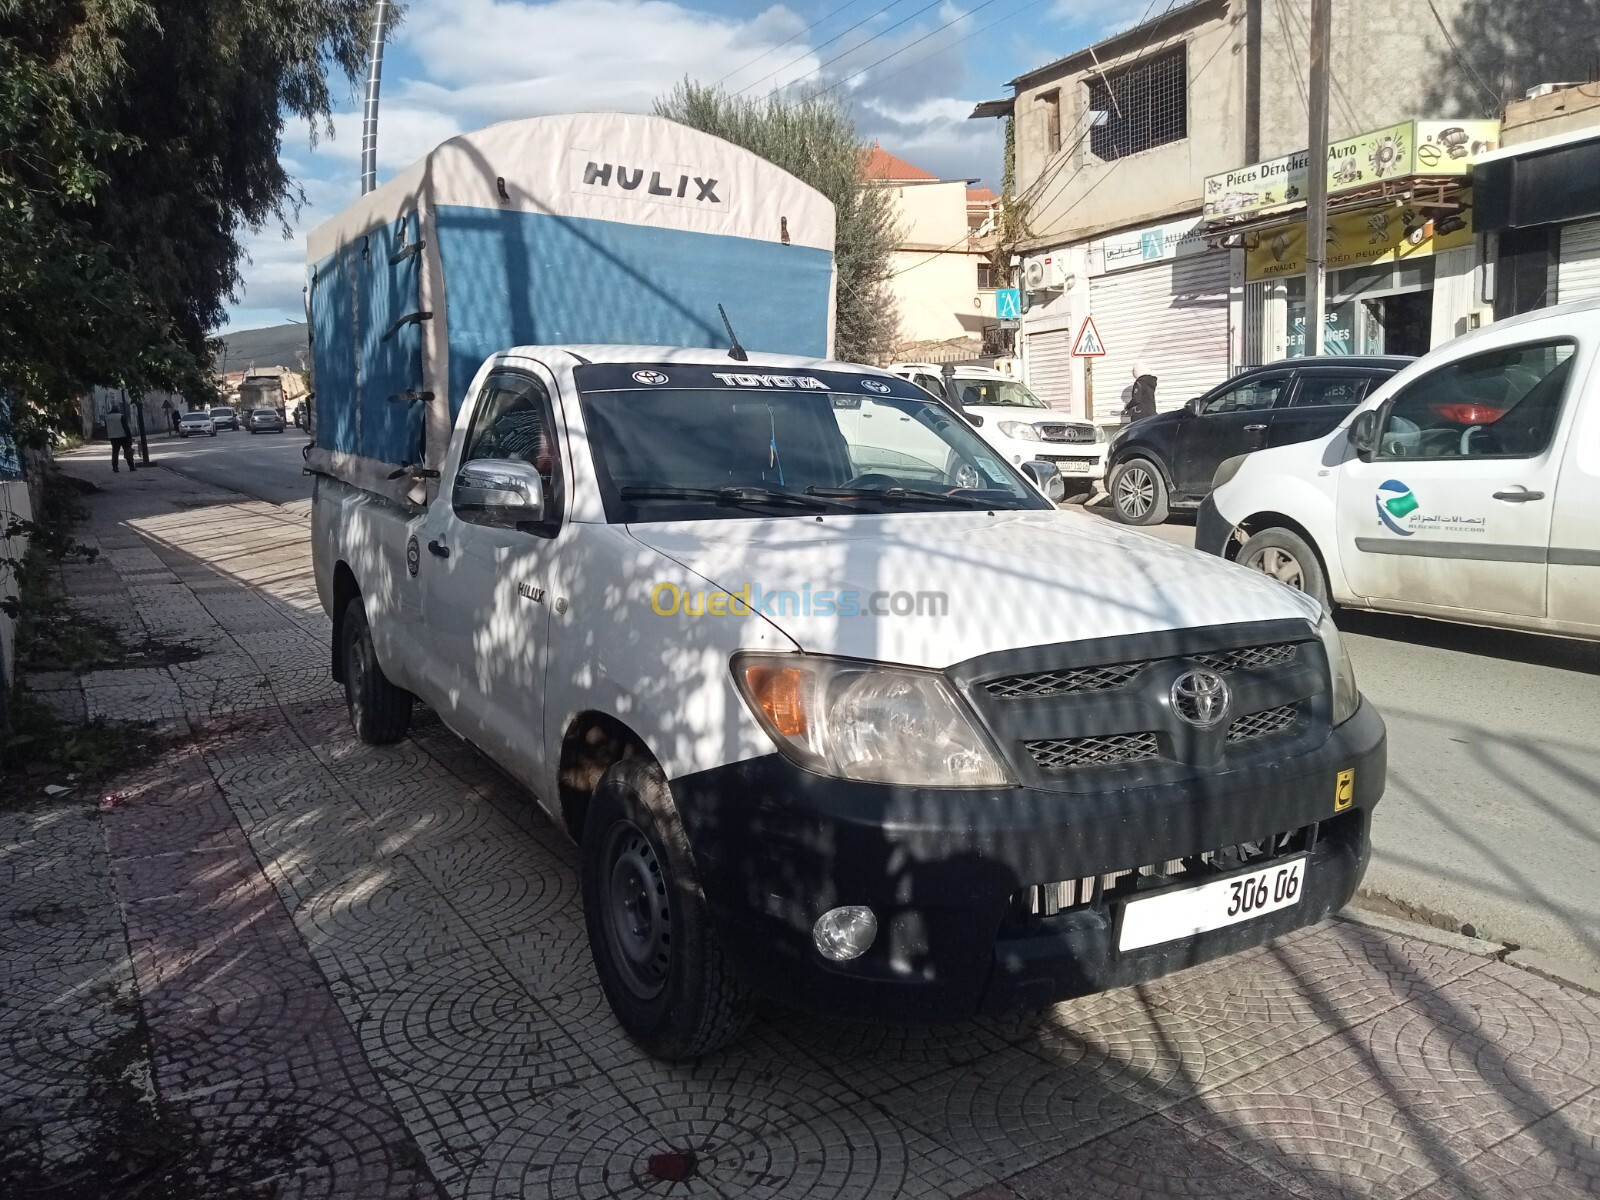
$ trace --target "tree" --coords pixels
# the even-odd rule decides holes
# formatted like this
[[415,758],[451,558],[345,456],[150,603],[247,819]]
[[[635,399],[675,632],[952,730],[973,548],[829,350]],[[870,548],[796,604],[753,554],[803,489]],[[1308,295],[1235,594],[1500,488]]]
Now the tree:
[[275,220],[286,225],[302,197],[278,159],[286,117],[304,117],[317,131],[330,115],[329,71],[360,75],[372,0],[0,0],[0,323],[0,387],[13,397],[19,425],[70,423],[76,397],[93,385],[124,386],[135,392],[163,386],[200,398],[211,392],[208,336],[239,284],[240,234]]
[[898,321],[888,283],[892,275],[892,253],[900,238],[892,198],[886,189],[864,186],[861,167],[866,149],[858,139],[849,112],[839,100],[818,91],[787,97],[775,93],[764,99],[733,96],[718,88],[685,80],[654,105],[657,114],[708,133],[752,151],[809,184],[833,202],[836,210],[835,262],[838,279],[835,354],[842,361],[873,362],[886,360],[896,348]]

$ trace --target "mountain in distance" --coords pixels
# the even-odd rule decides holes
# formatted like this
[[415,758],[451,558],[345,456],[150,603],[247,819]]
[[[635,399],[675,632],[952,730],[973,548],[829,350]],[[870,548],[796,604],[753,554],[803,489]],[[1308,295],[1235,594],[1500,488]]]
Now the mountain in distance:
[[219,336],[224,348],[216,354],[212,367],[219,372],[234,372],[246,370],[253,363],[256,368],[279,366],[303,373],[310,361],[307,327],[304,323],[284,323],[278,325],[255,329],[233,331]]

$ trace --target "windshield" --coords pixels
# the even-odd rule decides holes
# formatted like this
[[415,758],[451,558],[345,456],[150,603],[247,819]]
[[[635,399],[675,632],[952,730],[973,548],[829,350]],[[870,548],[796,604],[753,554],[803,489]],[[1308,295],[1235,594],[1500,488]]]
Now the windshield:
[[181,419],[185,421],[200,422],[211,420],[211,414],[204,412],[198,412],[194,413],[185,413]]
[[609,521],[625,522],[862,512],[1045,508],[1050,506],[950,409],[905,380],[821,370],[793,374],[672,364],[593,364],[576,370],[588,436]]
[[953,378],[956,393],[964,406],[986,406],[1044,409],[1048,406],[1024,385],[1013,380],[962,377],[958,375]]

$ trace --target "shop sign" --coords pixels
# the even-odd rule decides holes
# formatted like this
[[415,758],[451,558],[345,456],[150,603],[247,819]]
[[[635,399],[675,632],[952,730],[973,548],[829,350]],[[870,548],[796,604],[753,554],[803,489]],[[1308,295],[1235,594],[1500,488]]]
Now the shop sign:
[[1091,276],[1183,257],[1204,252],[1215,247],[1217,234],[1206,235],[1203,221],[1194,217],[1115,234],[1091,242],[1088,250],[1087,269]]
[[[1457,210],[1405,205],[1335,214],[1328,222],[1326,270],[1404,261],[1474,244],[1470,188],[1455,194],[1461,207]],[[1245,279],[1251,282],[1278,277],[1305,274],[1305,221],[1301,221],[1245,233]]]
[[[1439,176],[1467,176],[1476,157],[1499,146],[1498,120],[1431,120],[1407,122],[1364,133],[1328,146],[1327,187],[1330,196],[1387,180],[1416,175]],[[1203,217],[1211,221],[1304,202],[1308,188],[1307,151],[1290,155],[1207,177],[1204,184]]]

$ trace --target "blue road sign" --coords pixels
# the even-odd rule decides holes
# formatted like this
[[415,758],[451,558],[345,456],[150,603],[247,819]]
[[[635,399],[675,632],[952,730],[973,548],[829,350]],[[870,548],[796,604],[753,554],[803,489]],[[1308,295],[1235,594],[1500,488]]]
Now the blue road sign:
[[997,289],[995,294],[996,316],[1000,319],[1020,319],[1020,297],[1018,288]]

